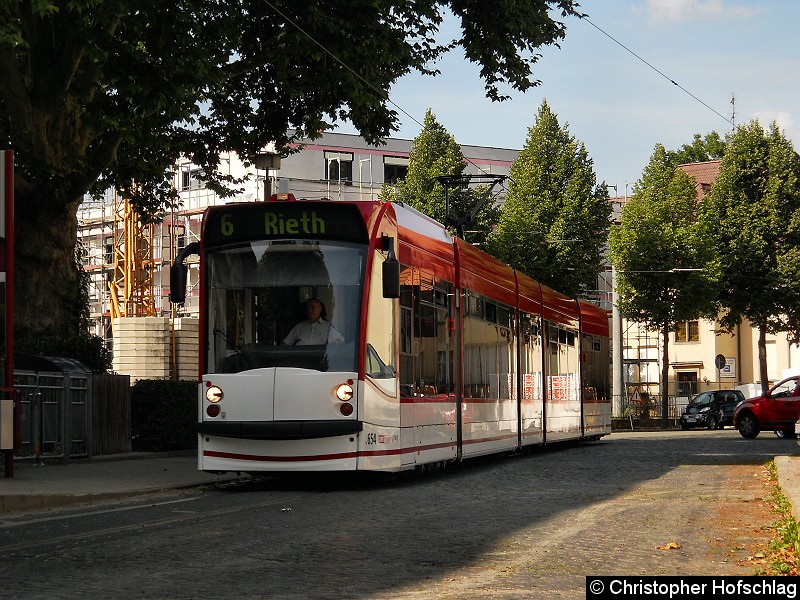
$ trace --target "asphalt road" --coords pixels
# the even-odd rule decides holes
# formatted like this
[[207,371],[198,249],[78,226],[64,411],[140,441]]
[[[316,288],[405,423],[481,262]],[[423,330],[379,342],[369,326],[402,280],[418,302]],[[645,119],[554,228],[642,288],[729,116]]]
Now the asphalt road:
[[364,480],[338,476],[283,480],[265,479],[114,504],[4,516],[0,521],[0,591],[2,598],[334,598],[585,598],[586,575],[752,575],[759,566],[752,556],[769,538],[764,528],[774,517],[763,504],[769,485],[765,464],[775,455],[797,453],[797,443],[766,434],[747,441],[731,430],[614,434],[597,442],[476,461],[437,474],[394,480]]

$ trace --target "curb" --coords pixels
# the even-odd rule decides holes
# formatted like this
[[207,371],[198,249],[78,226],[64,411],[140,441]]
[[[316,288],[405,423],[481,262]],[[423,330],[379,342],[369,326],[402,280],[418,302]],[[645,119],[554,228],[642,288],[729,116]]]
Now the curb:
[[21,494],[0,496],[0,515],[33,510],[49,509],[70,506],[75,506],[99,502],[163,494],[201,488],[226,483],[231,480],[221,480],[223,481],[202,482],[155,488],[114,492],[81,493],[75,494]]

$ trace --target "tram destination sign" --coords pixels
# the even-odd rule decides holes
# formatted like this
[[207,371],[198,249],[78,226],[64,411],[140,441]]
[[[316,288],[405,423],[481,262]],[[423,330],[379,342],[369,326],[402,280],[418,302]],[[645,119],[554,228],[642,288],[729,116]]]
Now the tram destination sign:
[[278,202],[234,204],[209,208],[205,218],[203,235],[206,246],[226,244],[239,241],[263,239],[316,239],[335,240],[359,243],[366,243],[368,239],[364,221],[357,207],[353,205],[329,202]]

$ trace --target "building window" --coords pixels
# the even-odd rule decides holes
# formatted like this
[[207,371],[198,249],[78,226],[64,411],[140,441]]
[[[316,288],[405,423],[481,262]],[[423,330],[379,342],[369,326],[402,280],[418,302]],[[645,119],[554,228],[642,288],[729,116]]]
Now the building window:
[[384,156],[384,183],[391,185],[395,185],[400,180],[406,177],[408,170],[408,157],[398,157]]
[[684,321],[677,324],[675,339],[676,342],[699,342],[699,321],[695,320],[690,321]]
[[324,152],[326,168],[326,179],[330,181],[342,182],[348,185],[352,185],[353,153],[331,152]]
[[698,393],[698,376],[696,372],[676,372],[677,386],[677,396],[684,397],[690,398]]
[[103,251],[104,249],[104,264],[113,264],[115,260],[115,241],[113,236],[109,236],[104,239]]
[[186,190],[202,188],[205,184],[201,169],[193,169],[189,170],[180,170],[181,182],[181,191],[186,191]]

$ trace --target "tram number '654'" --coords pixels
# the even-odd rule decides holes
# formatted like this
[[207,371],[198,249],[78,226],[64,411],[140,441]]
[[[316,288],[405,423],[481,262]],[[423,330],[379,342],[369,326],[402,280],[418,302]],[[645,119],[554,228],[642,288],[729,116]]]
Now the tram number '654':
[[385,434],[367,433],[367,445],[385,444],[390,443],[395,443],[399,441],[399,436],[396,434]]

